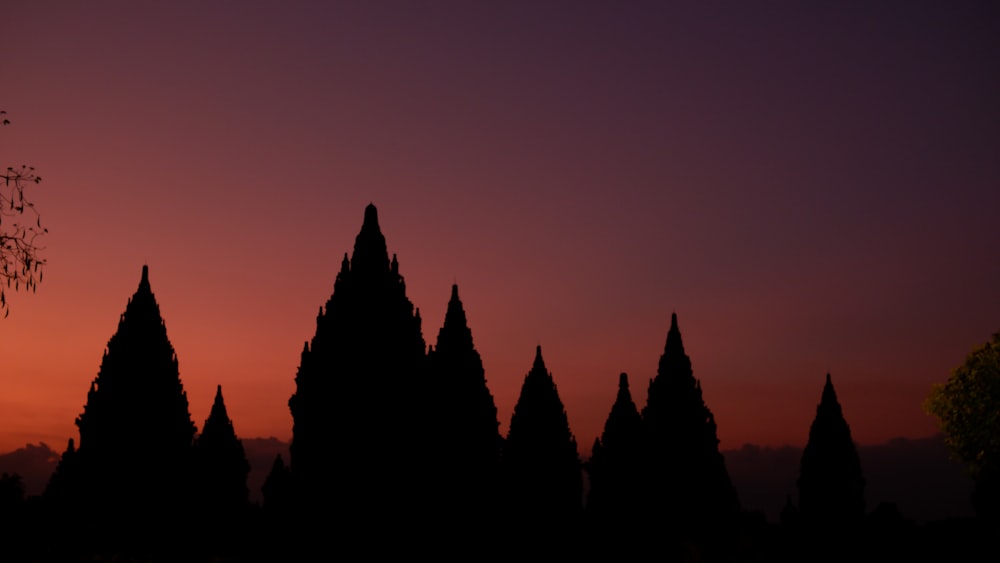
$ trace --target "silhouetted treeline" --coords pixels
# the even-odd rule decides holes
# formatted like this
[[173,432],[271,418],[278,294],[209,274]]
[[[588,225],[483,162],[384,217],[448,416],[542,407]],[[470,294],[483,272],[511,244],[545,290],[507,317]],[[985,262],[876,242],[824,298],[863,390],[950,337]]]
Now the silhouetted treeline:
[[4,555],[10,560],[211,560],[256,561],[433,556],[440,559],[487,560],[538,556],[590,560],[762,561],[849,560],[974,552],[992,530],[983,523],[945,523],[919,528],[885,502],[866,515],[863,468],[828,374],[801,461],[796,499],[789,493],[781,524],[768,523],[760,513],[743,512],[719,446],[716,424],[684,348],[676,314],[672,315],[656,374],[649,382],[644,407],[637,407],[626,373],[618,376],[617,395],[588,462],[583,465],[553,373],[548,372],[538,345],[504,438],[500,433],[497,411],[457,286],[452,286],[447,312],[434,347],[425,347],[419,311],[410,303],[395,254],[390,258],[374,205],[368,206],[350,258],[345,254],[330,297],[318,313],[314,337],[304,345],[289,406],[294,421],[288,459],[276,455],[257,504],[249,501],[247,456],[225,407],[221,386],[200,434],[191,418],[175,355],[144,265],[139,285],[111,338],[78,420],[79,442],[70,439],[43,496],[26,499],[20,478],[5,474],[0,479],[0,528],[18,538]]

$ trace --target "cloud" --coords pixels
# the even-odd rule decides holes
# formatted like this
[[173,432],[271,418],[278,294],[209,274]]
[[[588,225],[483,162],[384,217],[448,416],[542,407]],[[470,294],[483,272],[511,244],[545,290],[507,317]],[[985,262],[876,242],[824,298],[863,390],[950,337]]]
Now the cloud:
[[36,444],[28,444],[12,452],[0,455],[0,473],[16,473],[22,477],[26,496],[41,494],[47,483],[59,460],[60,454],[51,449],[45,442]]

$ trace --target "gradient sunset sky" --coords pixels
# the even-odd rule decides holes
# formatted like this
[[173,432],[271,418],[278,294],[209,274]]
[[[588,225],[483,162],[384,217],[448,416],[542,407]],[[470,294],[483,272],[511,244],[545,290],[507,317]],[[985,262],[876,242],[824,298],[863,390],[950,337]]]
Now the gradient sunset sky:
[[725,449],[748,443],[803,445],[829,371],[857,442],[932,435],[937,427],[919,407],[929,390],[1000,326],[1000,4],[996,2],[361,2],[96,2],[13,0],[2,8],[0,105],[13,123],[0,131],[0,164],[33,164],[45,181],[29,191],[47,228],[45,277],[36,294],[12,293],[10,318],[0,321],[0,452],[43,440],[59,451],[77,434],[74,423],[144,263],[177,355],[193,418],[201,427],[220,383],[239,436],[292,437],[288,404],[303,342],[313,337],[317,310],[329,298],[343,254],[351,250],[368,202],[378,206],[381,226],[432,345],[441,326],[452,283],[457,281],[504,431],[538,343],[565,405],[582,454],[588,455],[614,400],[619,372],[626,371],[641,409],[674,312]]

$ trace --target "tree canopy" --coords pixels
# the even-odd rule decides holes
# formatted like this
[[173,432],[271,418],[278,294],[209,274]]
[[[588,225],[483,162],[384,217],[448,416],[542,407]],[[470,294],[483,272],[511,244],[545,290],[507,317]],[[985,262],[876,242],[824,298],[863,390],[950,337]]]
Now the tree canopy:
[[962,365],[954,369],[947,382],[934,386],[924,405],[925,410],[939,419],[942,430],[947,434],[946,441],[955,458],[966,465],[976,485],[971,499],[979,517],[1000,521],[1000,332],[994,334],[991,340],[973,350]]
[[938,418],[942,429],[947,435],[946,441],[956,458],[966,464],[974,477],[1000,463],[1000,332],[993,335],[991,340],[973,350],[962,365],[954,369],[948,381],[934,386],[924,405],[925,410]]

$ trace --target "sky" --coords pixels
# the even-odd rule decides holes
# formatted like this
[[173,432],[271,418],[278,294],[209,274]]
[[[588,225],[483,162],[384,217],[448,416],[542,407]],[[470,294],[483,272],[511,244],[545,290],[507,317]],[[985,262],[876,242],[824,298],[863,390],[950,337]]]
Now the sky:
[[938,427],[920,407],[931,388],[1000,328],[1000,33],[1000,6],[994,2],[390,2],[96,2],[6,1],[0,45],[1,104],[12,124],[0,130],[0,164],[32,164],[44,180],[26,192],[46,226],[44,279],[35,293],[9,292],[10,316],[0,322],[0,453],[40,441],[64,449],[126,302],[136,289],[144,263],[177,356],[193,419],[202,426],[219,383],[239,436],[292,438],[288,406],[300,355],[371,201],[432,345],[443,320],[452,282],[458,286],[504,432],[539,344],[583,455],[587,455],[614,401],[619,372],[627,372],[641,409],[674,312],[723,446],[804,444],[829,371],[855,440],[864,444],[934,435]]

